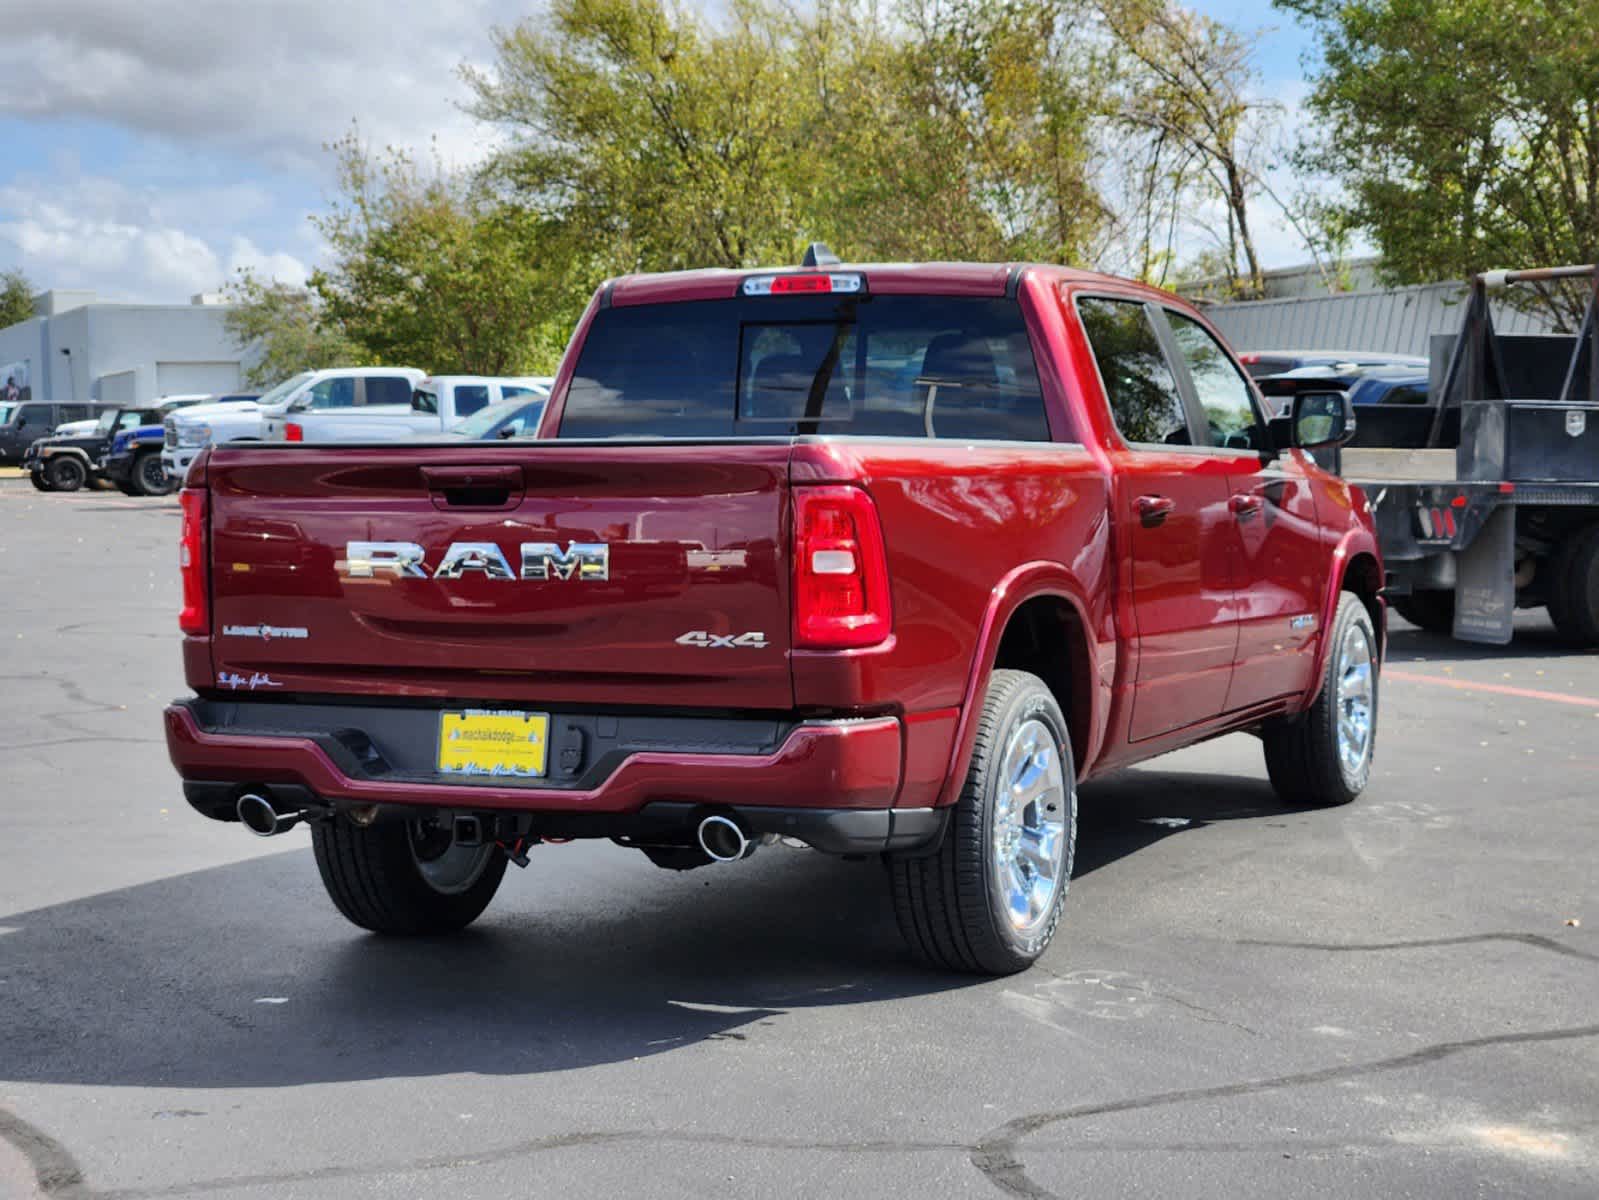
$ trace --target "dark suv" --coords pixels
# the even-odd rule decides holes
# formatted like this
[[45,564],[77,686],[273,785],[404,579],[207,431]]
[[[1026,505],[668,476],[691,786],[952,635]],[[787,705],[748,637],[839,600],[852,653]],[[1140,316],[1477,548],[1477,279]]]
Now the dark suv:
[[91,433],[78,436],[40,437],[28,446],[22,463],[35,487],[42,491],[76,491],[97,475],[99,461],[106,455],[118,433],[145,425],[160,424],[165,414],[158,408],[107,407],[101,410],[97,425]]
[[93,414],[92,406],[82,403],[58,403],[46,401],[25,400],[20,402],[0,402],[0,463],[14,463],[20,461],[28,447],[37,439],[49,436],[57,426],[68,422],[86,419]]

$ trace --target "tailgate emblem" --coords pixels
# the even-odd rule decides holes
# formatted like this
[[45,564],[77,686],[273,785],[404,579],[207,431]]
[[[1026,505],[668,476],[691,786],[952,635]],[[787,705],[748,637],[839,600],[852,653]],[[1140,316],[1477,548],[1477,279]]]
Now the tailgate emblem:
[[[459,579],[469,573],[480,573],[488,579],[513,580],[517,578],[503,549],[491,542],[452,542],[431,574],[427,568],[425,549],[416,543],[349,541],[344,558],[335,564],[337,572],[347,578],[414,578]],[[520,580],[576,579],[584,583],[609,580],[609,544],[572,542],[563,550],[558,543],[521,543],[520,548]]]

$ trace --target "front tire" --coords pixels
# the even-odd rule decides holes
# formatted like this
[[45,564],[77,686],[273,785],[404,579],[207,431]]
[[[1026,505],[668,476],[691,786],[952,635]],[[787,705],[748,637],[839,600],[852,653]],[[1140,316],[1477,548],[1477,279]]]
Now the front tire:
[[45,477],[42,471],[30,471],[28,476],[31,484],[37,490],[43,492],[48,492],[54,490],[49,482]]
[[1330,806],[1346,804],[1356,798],[1368,783],[1373,756],[1378,708],[1379,672],[1376,635],[1369,613],[1357,595],[1343,592],[1328,634],[1330,647],[1318,695],[1310,709],[1296,718],[1274,721],[1263,730],[1266,765],[1274,790],[1284,803],[1302,806]]
[[145,496],[162,496],[173,490],[161,462],[159,454],[151,452],[143,454],[135,460],[130,475],[130,481],[136,493]]
[[75,457],[67,456],[60,456],[50,459],[44,469],[45,480],[49,485],[48,491],[74,492],[78,490],[87,482],[88,472],[83,463]]
[[426,820],[385,822],[362,828],[341,819],[313,822],[311,829],[315,857],[325,888],[338,909],[354,925],[385,935],[421,935],[454,932],[470,924],[484,911],[500,886],[506,867],[506,857],[491,841],[475,848],[456,844],[449,823]]
[[989,680],[966,781],[939,849],[930,857],[893,859],[890,863],[895,907],[901,930],[916,955],[940,969],[999,975],[1023,971],[1039,958],[1055,935],[1070,879],[1075,849],[1077,805],[1075,770],[1066,722],[1052,693],[1037,676],[1014,670],[994,670]]

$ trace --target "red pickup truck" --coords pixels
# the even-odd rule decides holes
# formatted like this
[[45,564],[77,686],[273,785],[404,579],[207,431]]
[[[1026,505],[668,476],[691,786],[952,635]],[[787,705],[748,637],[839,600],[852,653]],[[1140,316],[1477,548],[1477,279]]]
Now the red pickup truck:
[[1257,390],[1201,314],[1177,297],[1126,281],[1044,265],[829,265],[758,271],[715,270],[615,279],[595,295],[568,348],[536,440],[492,444],[214,447],[194,464],[182,493],[183,653],[192,696],[165,711],[169,752],[196,810],[270,835],[305,819],[328,893],[351,922],[387,934],[462,928],[488,905],[507,866],[541,842],[607,837],[675,870],[735,860],[780,837],[832,854],[882,856],[909,945],[939,967],[1001,974],[1027,967],[1052,939],[1072,869],[1079,781],[1224,732],[1257,732],[1278,795],[1296,805],[1348,802],[1370,774],[1383,639],[1382,570],[1365,499],[1306,453],[1352,433],[1353,413],[1338,394],[1299,396],[1292,416],[1265,423]]

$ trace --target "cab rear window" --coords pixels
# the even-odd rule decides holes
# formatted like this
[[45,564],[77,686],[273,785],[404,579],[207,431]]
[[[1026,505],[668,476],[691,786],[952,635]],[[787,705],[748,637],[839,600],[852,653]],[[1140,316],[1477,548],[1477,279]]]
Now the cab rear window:
[[760,297],[613,308],[598,312],[579,355],[558,435],[563,438],[772,436],[820,434],[1043,441],[1050,437],[1035,365],[1019,306],[1014,300],[962,297],[853,295]]

